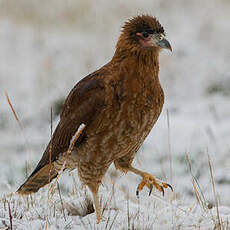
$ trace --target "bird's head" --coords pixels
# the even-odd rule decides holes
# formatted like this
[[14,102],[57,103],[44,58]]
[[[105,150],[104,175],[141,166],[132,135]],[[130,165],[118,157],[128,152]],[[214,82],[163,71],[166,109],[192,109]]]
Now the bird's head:
[[143,16],[138,16],[133,18],[129,20],[124,24],[120,38],[118,42],[117,47],[121,46],[127,47],[130,51],[134,51],[146,49],[159,51],[162,49],[167,49],[171,51],[172,51],[171,45],[165,37],[165,34],[164,29],[156,18],[148,15],[141,15]]

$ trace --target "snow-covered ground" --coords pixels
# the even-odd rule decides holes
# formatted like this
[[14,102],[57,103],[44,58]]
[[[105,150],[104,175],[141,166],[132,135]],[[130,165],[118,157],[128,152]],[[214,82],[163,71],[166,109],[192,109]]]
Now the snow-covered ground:
[[[0,197],[0,229],[7,229],[10,224],[8,205],[9,201],[12,214],[13,229],[44,229],[47,222],[47,229],[117,229],[141,229],[214,229],[217,219],[215,199],[212,188],[208,159],[210,155],[221,220],[225,229],[230,229],[230,143],[230,72],[229,68],[230,58],[230,0],[194,0],[190,1],[178,0],[151,1],[125,0],[112,1],[102,0],[92,1],[88,0],[74,1],[51,0],[43,3],[35,0],[24,0],[18,1],[0,0]],[[130,173],[124,176],[114,170],[113,165],[109,170],[100,189],[100,194],[105,211],[103,215],[105,220],[99,225],[95,225],[95,212],[85,216],[85,212],[90,209],[90,193],[82,188],[75,171],[62,175],[59,181],[62,199],[61,200],[57,188],[48,202],[48,188],[46,187],[31,197],[22,198],[15,195],[7,196],[17,189],[26,178],[26,162],[33,168],[40,158],[50,136],[50,107],[54,107],[54,114],[60,103],[77,81],[109,61],[113,54],[116,41],[123,22],[131,17],[141,13],[146,13],[157,16],[164,27],[173,49],[173,53],[162,51],[160,61],[160,77],[166,96],[164,109],[159,120],[136,157],[135,166],[151,173],[173,184],[174,192],[166,191],[165,197],[155,191],[149,198],[147,190],[142,191],[139,200],[135,197],[136,186],[142,179]],[[23,127],[22,131],[12,113],[3,91],[7,92]],[[197,201],[192,183],[192,174],[196,179],[200,187],[196,186],[201,197],[202,205]],[[188,154],[192,168],[191,174],[185,154]],[[58,120],[58,116],[54,117],[54,126]],[[88,209],[84,207],[89,202]]]

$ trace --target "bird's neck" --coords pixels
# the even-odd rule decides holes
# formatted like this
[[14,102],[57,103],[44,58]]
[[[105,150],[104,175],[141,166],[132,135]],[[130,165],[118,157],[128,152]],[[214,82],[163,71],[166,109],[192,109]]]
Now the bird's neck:
[[132,50],[125,50],[117,48],[113,57],[111,61],[111,63],[116,69],[119,68],[126,68],[126,72],[127,70],[128,72],[127,67],[131,73],[136,73],[136,74],[140,73],[141,75],[145,75],[151,76],[156,79],[158,79],[159,67],[159,51],[157,50],[145,50],[143,49],[130,51]]

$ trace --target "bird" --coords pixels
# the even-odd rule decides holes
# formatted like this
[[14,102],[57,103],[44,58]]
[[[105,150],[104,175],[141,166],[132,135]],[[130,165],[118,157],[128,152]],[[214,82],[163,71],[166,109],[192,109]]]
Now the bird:
[[[164,100],[164,93],[159,80],[159,54],[161,50],[166,49],[172,51],[171,45],[168,41],[163,27],[155,17],[146,14],[132,17],[125,22],[122,28],[116,45],[114,54],[110,61],[99,69],[93,72],[78,82],[70,92],[65,101],[60,116],[59,122],[37,166],[25,182],[17,191],[18,194],[23,195],[34,193],[54,179],[62,168],[72,170],[77,168],[79,177],[83,184],[87,186],[92,193],[96,214],[97,223],[100,223],[102,216],[98,193],[103,177],[111,164],[113,163],[117,169],[124,173],[131,172],[142,177],[141,183],[137,186],[136,195],[139,196],[139,192],[146,186],[151,194],[153,187],[164,193],[165,188],[173,188],[170,184],[162,181],[151,174],[133,167],[132,163],[137,152],[152,129],[162,111]],[[78,132],[79,127],[83,127],[76,138],[70,152],[68,150],[74,135]]]

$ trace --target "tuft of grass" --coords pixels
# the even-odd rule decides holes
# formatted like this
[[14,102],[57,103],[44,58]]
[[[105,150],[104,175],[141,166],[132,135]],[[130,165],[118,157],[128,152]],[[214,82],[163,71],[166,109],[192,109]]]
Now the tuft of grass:
[[8,209],[9,213],[10,225],[10,230],[13,230],[13,225],[12,218],[13,220],[12,216],[10,204],[10,202],[8,202]]
[[109,229],[110,230],[112,229],[112,227],[114,224],[119,212],[117,211],[115,216],[114,217]]
[[81,198],[77,204],[74,204],[67,202],[64,203],[64,207],[67,211],[69,216],[77,216],[84,217],[91,213],[95,212],[93,205],[93,203],[89,195],[81,193],[81,191],[80,190],[81,195],[85,198],[81,200]]
[[59,183],[57,181],[57,185],[59,196],[61,203],[62,211],[65,222],[66,220],[66,216],[65,215],[63,202],[60,189]]
[[209,154],[208,155],[208,151],[207,150],[208,162],[209,168],[211,179],[213,192],[216,206],[217,220],[216,226],[217,230],[221,230],[221,226],[223,226],[223,222],[220,220],[219,207],[217,196],[215,186],[213,174],[212,166]]
[[205,197],[202,191],[198,181],[194,175],[192,171],[192,168],[190,160],[189,161],[188,153],[186,153],[186,159],[189,167],[189,171],[192,179],[192,183],[195,194],[195,196],[197,200],[197,201],[203,209],[205,211],[207,210]]

